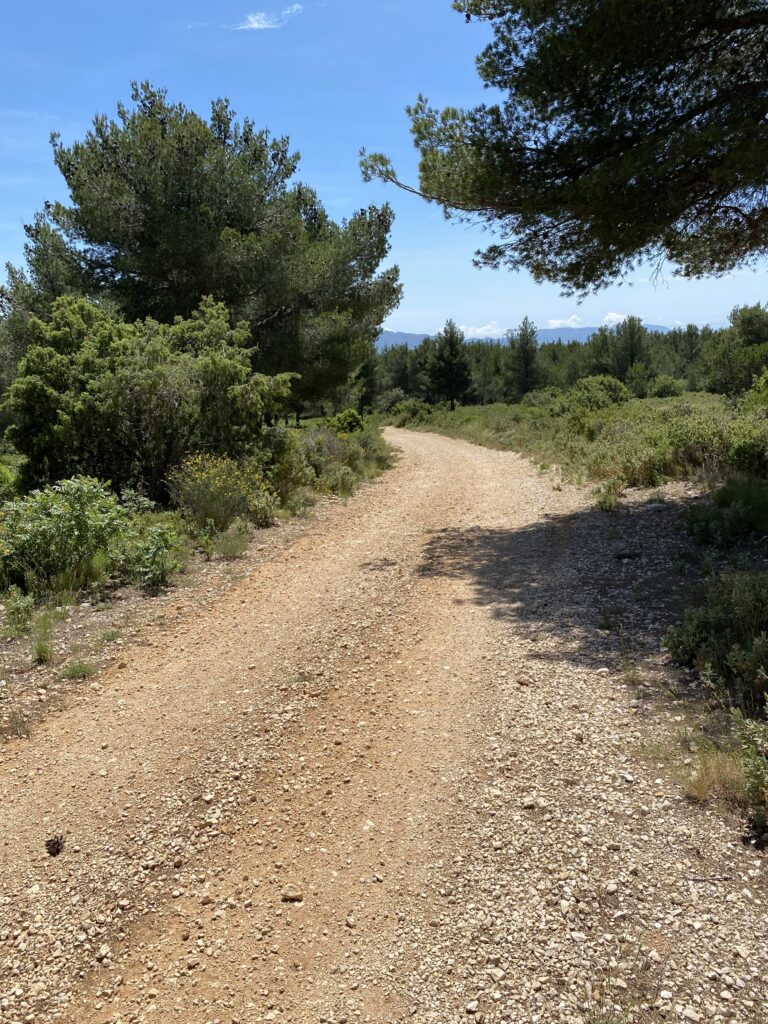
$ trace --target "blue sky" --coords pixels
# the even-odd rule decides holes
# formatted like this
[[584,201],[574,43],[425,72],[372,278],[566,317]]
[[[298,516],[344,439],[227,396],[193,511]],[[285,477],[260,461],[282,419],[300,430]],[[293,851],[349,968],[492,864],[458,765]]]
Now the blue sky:
[[23,226],[46,199],[67,198],[52,162],[48,137],[55,128],[67,142],[83,136],[95,112],[113,113],[117,99],[127,99],[132,78],[167,87],[171,97],[203,113],[214,96],[228,96],[236,110],[278,134],[289,134],[302,155],[300,177],[316,188],[332,215],[338,219],[373,201],[389,200],[397,212],[392,258],[401,268],[406,297],[387,325],[395,330],[432,332],[451,316],[471,333],[497,334],[529,315],[542,327],[568,322],[592,325],[632,312],[650,323],[690,322],[720,324],[734,305],[768,300],[765,266],[717,280],[685,283],[666,272],[664,280],[652,283],[647,272],[636,274],[630,287],[611,288],[581,303],[561,296],[558,287],[535,285],[527,275],[472,268],[472,253],[489,241],[485,232],[446,222],[439,210],[396,189],[362,183],[358,163],[359,147],[387,152],[403,178],[416,181],[416,161],[403,108],[423,91],[437,105],[468,105],[484,98],[473,60],[489,33],[486,25],[467,25],[446,0],[304,0],[303,4],[260,0],[137,0],[128,7],[94,0],[29,0],[6,6],[0,38],[0,261],[21,262]]

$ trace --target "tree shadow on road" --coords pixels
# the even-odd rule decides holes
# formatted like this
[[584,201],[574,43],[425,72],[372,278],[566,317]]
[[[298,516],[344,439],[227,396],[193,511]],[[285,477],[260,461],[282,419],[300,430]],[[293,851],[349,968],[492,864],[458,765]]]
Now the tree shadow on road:
[[549,515],[529,525],[517,528],[460,528],[435,531],[425,547],[420,571],[423,576],[462,579],[470,583],[473,604],[488,608],[494,617],[515,624],[532,645],[531,657],[551,661],[569,660],[584,667],[612,666],[626,658],[628,644],[635,651],[648,647],[658,650],[660,637],[678,617],[685,594],[701,576],[702,554],[690,541],[680,518],[681,503],[667,502],[636,506],[612,514],[593,508],[569,515]]

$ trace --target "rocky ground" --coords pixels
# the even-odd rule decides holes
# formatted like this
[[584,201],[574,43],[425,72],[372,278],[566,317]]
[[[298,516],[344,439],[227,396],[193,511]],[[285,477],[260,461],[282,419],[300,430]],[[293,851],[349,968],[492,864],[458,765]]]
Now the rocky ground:
[[[586,491],[553,484],[518,457],[427,434],[389,432],[402,453],[397,468],[319,520],[197,608],[141,630],[110,669],[63,700],[60,710],[0,750],[0,1021],[87,1024],[255,1024],[259,1022],[588,1022],[602,1020],[762,1022],[768,990],[768,917],[766,857],[742,845],[739,822],[721,809],[693,806],[648,749],[687,715],[686,691],[660,652],[660,637],[676,613],[688,563],[677,506],[689,496],[671,488],[663,501],[637,498],[617,516],[595,510]],[[64,849],[54,858],[44,843],[63,833]]]

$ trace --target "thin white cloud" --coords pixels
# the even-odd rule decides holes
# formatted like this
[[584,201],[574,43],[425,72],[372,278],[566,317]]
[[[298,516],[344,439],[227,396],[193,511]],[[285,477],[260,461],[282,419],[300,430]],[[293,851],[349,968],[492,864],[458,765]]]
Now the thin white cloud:
[[604,318],[603,323],[605,326],[614,327],[622,323],[627,319],[630,315],[616,312],[609,312]]
[[567,328],[579,328],[582,324],[582,318],[575,314],[568,318],[558,319],[552,319],[548,320],[548,327],[552,329]]
[[244,21],[233,27],[239,31],[245,31],[278,29],[284,26],[288,19],[302,13],[304,9],[303,4],[295,3],[278,13],[255,12],[247,15]]
[[498,338],[502,337],[507,333],[507,329],[498,321],[494,320],[483,326],[474,327],[462,325],[460,329],[467,337],[484,338]]

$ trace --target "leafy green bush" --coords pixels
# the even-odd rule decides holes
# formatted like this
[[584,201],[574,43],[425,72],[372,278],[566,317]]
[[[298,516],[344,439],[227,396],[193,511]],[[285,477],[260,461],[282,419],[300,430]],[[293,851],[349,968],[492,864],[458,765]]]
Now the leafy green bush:
[[696,543],[705,545],[726,546],[749,532],[745,509],[742,505],[736,504],[723,508],[709,502],[703,502],[687,508],[684,513],[684,520],[691,536]]
[[14,585],[36,594],[62,589],[78,589],[103,576],[109,556],[124,527],[126,516],[115,495],[104,485],[89,477],[75,477],[5,504],[0,510],[0,575],[7,586]]
[[10,500],[17,494],[17,474],[7,465],[0,463],[0,503]]
[[156,594],[169,585],[174,575],[183,570],[188,554],[188,546],[186,534],[180,523],[174,521],[170,514],[135,520],[126,531],[122,539],[120,564],[122,580],[138,584],[150,594]]
[[396,387],[390,389],[382,394],[376,399],[375,406],[376,412],[387,414],[391,413],[394,408],[407,400],[407,395],[401,388]]
[[689,507],[684,514],[688,528],[693,538],[699,543],[726,546],[739,538],[752,534],[763,535],[768,533],[768,481],[747,476],[731,478],[715,492],[712,502],[703,502]]
[[628,388],[615,377],[603,374],[582,378],[567,391],[566,399],[569,408],[596,411],[627,402],[631,397]]
[[393,424],[398,427],[415,426],[430,420],[434,411],[431,405],[416,399],[409,399],[395,406],[391,411]]
[[257,463],[252,461],[237,461],[227,456],[197,454],[188,459],[168,477],[168,485],[174,504],[188,516],[200,532],[211,530],[223,533],[236,519],[248,519],[260,527],[270,526],[274,521],[277,504],[275,497],[261,473]]
[[21,591],[18,586],[11,586],[3,597],[3,608],[4,612],[3,633],[6,638],[15,638],[25,635],[29,630],[34,614],[35,602],[33,597]]
[[351,434],[364,429],[364,421],[358,412],[353,409],[346,409],[339,413],[331,419],[330,424],[331,429],[340,434]]
[[271,485],[284,507],[288,505],[293,495],[305,488],[312,487],[316,481],[316,475],[308,459],[303,437],[298,431],[280,427],[270,430],[265,438],[269,462],[267,476]]
[[31,342],[3,406],[11,421],[7,436],[26,460],[23,470],[25,484],[38,485],[85,472],[110,481],[118,489],[142,485],[152,498],[164,500],[167,474],[194,451],[208,450],[241,456],[259,441],[266,413],[273,415],[290,393],[292,375],[268,378],[253,373],[248,328],[243,322],[232,328],[227,308],[208,299],[186,320],[178,318],[169,325],[151,319],[127,325],[88,301],[69,297],[55,301],[49,321],[30,319]]
[[727,572],[710,581],[703,605],[686,608],[681,624],[667,634],[666,645],[675,660],[707,674],[719,691],[737,706],[752,715],[760,714],[765,708],[765,695],[768,688],[768,574],[744,572]]
[[655,380],[650,387],[650,392],[653,397],[658,398],[681,397],[684,391],[683,383],[680,381],[668,375],[660,375]]
[[747,785],[747,801],[753,812],[754,831],[765,838],[768,831],[768,722],[747,719],[739,709],[733,711],[733,720],[740,746],[743,767]]

